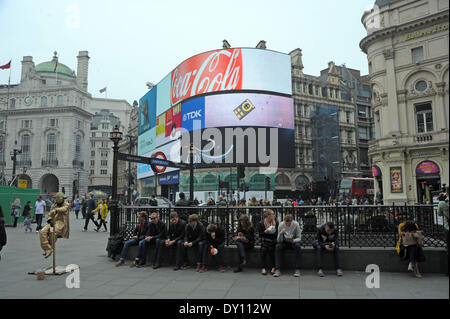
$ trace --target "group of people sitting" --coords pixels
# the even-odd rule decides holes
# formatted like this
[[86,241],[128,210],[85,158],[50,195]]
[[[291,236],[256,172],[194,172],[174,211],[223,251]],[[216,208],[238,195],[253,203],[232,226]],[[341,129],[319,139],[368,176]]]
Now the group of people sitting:
[[[134,229],[132,237],[124,244],[117,267],[124,264],[130,246],[138,246],[138,253],[130,267],[142,267],[146,265],[147,249],[152,245],[156,246],[153,263],[153,269],[160,268],[160,259],[163,249],[175,249],[176,258],[174,270],[186,269],[190,267],[187,251],[194,248],[196,259],[196,268],[198,272],[203,272],[212,265],[211,260],[216,257],[220,272],[226,271],[223,257],[225,245],[225,230],[221,227],[212,223],[205,227],[199,220],[197,214],[189,215],[187,222],[180,218],[177,212],[173,211],[170,215],[170,223],[168,228],[155,211],[150,214],[150,223],[147,219],[147,212],[138,212],[138,224]],[[302,226],[294,220],[292,215],[285,215],[283,221],[279,223],[276,218],[273,210],[267,208],[264,213],[264,217],[258,224],[256,228],[261,238],[261,274],[266,276],[269,272],[275,277],[280,277],[282,251],[289,250],[295,250],[295,277],[300,277],[301,259],[301,242]],[[317,228],[317,237],[312,246],[316,249],[318,273],[322,278],[324,274],[322,267],[323,253],[329,252],[334,254],[335,269],[338,276],[343,276],[339,251],[338,235],[333,222],[329,222]],[[233,238],[236,245],[239,262],[233,272],[241,272],[247,264],[247,252],[255,247],[255,228],[247,215],[241,214],[236,234]]]

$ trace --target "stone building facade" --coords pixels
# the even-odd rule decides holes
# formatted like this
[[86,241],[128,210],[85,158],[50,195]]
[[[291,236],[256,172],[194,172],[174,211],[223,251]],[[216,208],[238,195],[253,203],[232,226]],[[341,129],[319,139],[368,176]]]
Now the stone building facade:
[[69,199],[83,195],[88,191],[89,158],[91,133],[90,129],[92,117],[96,110],[108,108],[114,110],[119,118],[124,117],[123,122],[127,122],[126,116],[129,112],[130,104],[123,100],[103,99],[93,98],[88,91],[88,76],[89,56],[87,51],[79,51],[78,56],[77,72],[60,62],[56,52],[51,60],[35,65],[32,56],[23,56],[20,82],[16,84],[0,84],[0,182],[5,185],[12,180],[13,163],[9,154],[16,148],[23,152],[17,156],[16,174],[22,180],[27,181],[25,186],[40,189],[42,194],[50,194],[64,189]]
[[376,139],[369,143],[369,153],[374,166],[374,173],[377,177],[379,190],[383,195],[385,203],[423,203],[430,202],[444,184],[449,184],[449,163],[448,154],[449,132],[448,127],[449,103],[449,2],[445,0],[377,0],[372,10],[364,12],[362,22],[367,31],[367,36],[361,40],[360,47],[367,54],[375,122]]

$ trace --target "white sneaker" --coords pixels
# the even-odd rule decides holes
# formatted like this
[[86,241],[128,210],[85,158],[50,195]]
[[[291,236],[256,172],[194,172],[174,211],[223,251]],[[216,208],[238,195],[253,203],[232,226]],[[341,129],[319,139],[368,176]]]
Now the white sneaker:
[[295,277],[300,277],[301,274],[299,269],[297,269],[294,274]]
[[273,273],[273,277],[279,277],[281,274],[280,270],[276,269],[274,275]]

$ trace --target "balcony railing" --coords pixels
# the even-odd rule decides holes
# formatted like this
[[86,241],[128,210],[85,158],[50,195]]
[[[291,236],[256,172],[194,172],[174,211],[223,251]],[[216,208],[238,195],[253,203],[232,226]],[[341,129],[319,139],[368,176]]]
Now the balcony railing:
[[73,160],[73,167],[83,168],[84,166],[84,162],[82,161],[77,160]]
[[415,142],[418,143],[427,143],[432,141],[433,140],[433,136],[431,134],[427,134],[423,135],[424,134],[415,136]]
[[31,167],[32,165],[32,161],[30,160],[21,160],[16,162],[16,167]]
[[43,167],[54,167],[58,166],[58,160],[56,159],[42,159],[42,163],[41,161]]

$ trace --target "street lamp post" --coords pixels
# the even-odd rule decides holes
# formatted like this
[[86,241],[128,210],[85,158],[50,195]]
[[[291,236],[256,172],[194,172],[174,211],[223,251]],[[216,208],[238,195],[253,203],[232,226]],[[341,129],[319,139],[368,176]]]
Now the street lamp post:
[[[128,186],[127,201],[128,205],[131,205],[132,200],[132,196],[131,187],[132,181],[131,166],[131,162],[128,162]],[[135,138],[134,136],[128,135],[127,136],[128,140],[129,138],[129,152],[130,156],[132,152],[132,147],[134,146]]]
[[14,184],[15,187],[17,187],[17,182],[19,182],[15,179],[16,175],[16,169],[17,155],[22,153],[23,152],[19,149],[15,147],[17,147],[17,139],[14,144],[15,144],[13,149],[14,150],[10,152],[11,158],[11,159],[13,162],[12,180]]
[[119,147],[118,145],[122,138],[123,133],[119,131],[119,127],[116,125],[113,130],[110,134],[110,138],[113,143],[113,162],[112,183],[111,190],[112,194],[111,195],[112,199],[110,204],[111,212],[111,219],[110,234],[111,236],[118,232],[119,225],[118,224],[119,220],[118,215],[117,187],[117,159]]
[[190,162],[190,199],[190,203],[193,204],[194,198],[194,167],[193,158],[194,152],[193,145],[191,142],[190,147],[190,155],[189,153],[190,158],[189,162]]

